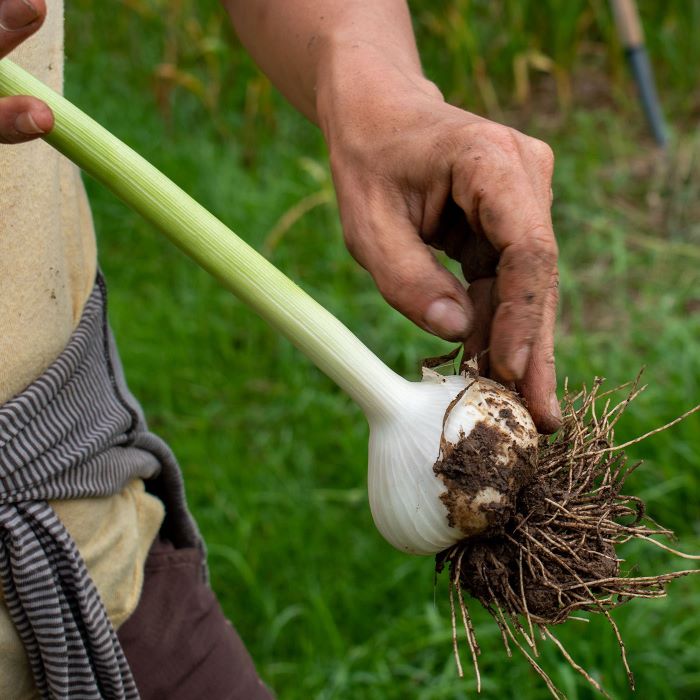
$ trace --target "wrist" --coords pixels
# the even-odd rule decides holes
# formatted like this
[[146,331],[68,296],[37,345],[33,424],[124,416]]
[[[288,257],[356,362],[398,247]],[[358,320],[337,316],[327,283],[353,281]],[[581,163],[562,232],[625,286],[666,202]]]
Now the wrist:
[[385,127],[401,116],[402,105],[419,100],[430,100],[444,103],[444,99],[438,87],[423,75],[418,60],[411,52],[391,51],[367,41],[359,41],[353,38],[336,37],[325,41],[318,49],[315,95],[317,122],[330,146],[339,139],[347,129],[356,129],[369,135],[373,130]]

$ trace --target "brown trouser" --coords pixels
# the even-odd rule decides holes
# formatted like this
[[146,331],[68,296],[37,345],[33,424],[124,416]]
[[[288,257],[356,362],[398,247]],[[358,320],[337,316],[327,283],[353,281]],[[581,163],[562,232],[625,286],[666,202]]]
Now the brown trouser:
[[258,677],[252,660],[235,630],[225,617],[212,591],[202,579],[201,553],[196,549],[175,549],[168,541],[156,540],[146,560],[142,595],[134,614],[118,629],[118,636],[131,668],[142,700],[272,700],[273,696]]

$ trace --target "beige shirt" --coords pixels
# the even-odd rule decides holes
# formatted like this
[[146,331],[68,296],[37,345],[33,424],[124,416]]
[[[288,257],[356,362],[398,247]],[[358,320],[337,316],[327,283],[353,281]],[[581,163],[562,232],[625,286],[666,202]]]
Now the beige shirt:
[[[16,146],[0,146],[0,324],[0,404],[20,392],[52,362],[66,345],[92,287],[96,271],[95,241],[90,213],[78,170],[42,140]],[[49,0],[47,21],[38,33],[20,46],[10,57],[58,92],[63,90],[63,0]]]
[[[17,394],[42,373],[66,346],[94,283],[96,268],[96,248],[91,216],[78,170],[43,141],[16,146],[0,146],[0,405]],[[122,493],[110,498],[54,502],[53,507],[76,542],[114,625],[118,626],[134,611],[140,595],[145,557],[163,519],[163,503],[144,492],[143,482],[135,480]],[[9,57],[56,90],[63,91],[63,0],[47,0],[48,16],[41,30],[12,53]],[[24,650],[0,597],[0,699],[17,700],[35,697]]]

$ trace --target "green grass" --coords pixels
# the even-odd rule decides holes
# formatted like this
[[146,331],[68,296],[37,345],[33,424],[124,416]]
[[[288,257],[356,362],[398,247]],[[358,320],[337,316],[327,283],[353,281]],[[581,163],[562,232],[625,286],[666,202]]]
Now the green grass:
[[[183,466],[191,506],[208,541],[213,585],[256,660],[261,673],[284,700],[460,699],[475,696],[472,678],[457,679],[451,652],[446,581],[434,583],[432,562],[395,553],[373,529],[365,492],[367,429],[360,411],[303,357],[99,186],[88,182],[98,232],[101,264],[109,280],[111,316],[132,389],[143,402],[152,427],[171,443]],[[559,372],[575,385],[603,374],[612,384],[630,380],[644,363],[650,386],[619,426],[620,441],[648,431],[696,404],[700,395],[700,216],[700,166],[690,156],[693,147],[691,98],[682,88],[695,80],[694,64],[687,62],[684,74],[662,82],[664,99],[673,106],[678,149],[665,164],[654,159],[634,102],[624,97],[602,105],[576,106],[564,116],[526,107],[528,131],[551,142],[557,154],[555,221],[562,256],[562,300],[557,353]],[[172,177],[259,249],[281,216],[303,198],[325,186],[325,152],[319,134],[269,90],[221,23],[217,4],[138,0],[117,4],[75,0],[68,4],[67,94]],[[345,251],[334,205],[323,205],[286,230],[272,254],[273,261],[351,327],[377,353],[405,376],[416,377],[419,359],[446,349],[389,308]],[[639,699],[699,697],[700,577],[672,583],[667,601],[633,603],[617,613],[637,677]],[[648,500],[652,515],[677,531],[683,549],[700,552],[700,417],[634,447],[630,454],[646,461],[629,486]],[[505,660],[499,635],[483,613],[474,610],[482,649],[483,698],[548,698],[544,686],[521,658]],[[615,698],[630,698],[612,633],[601,621],[565,624],[559,634],[577,660],[600,677]],[[499,96],[511,94],[510,53],[500,62],[482,48],[491,32],[514,35],[496,26],[488,3],[466,3],[477,55],[484,55]],[[455,54],[439,55],[424,15],[447,3],[416,2],[415,8],[427,52],[426,70],[449,93],[461,95]],[[585,684],[547,647],[542,664],[573,700],[594,697]],[[649,33],[650,46],[672,41],[681,62],[689,43],[672,32],[687,18],[677,2]],[[200,94],[154,79],[157,65],[174,56],[179,71],[213,87]],[[643,574],[684,566],[663,552],[635,546],[625,553]],[[533,9],[527,2],[528,32],[571,31]],[[606,3],[579,3],[603,12]],[[197,22],[186,22],[186,11],[196,11]],[[452,37],[451,44],[462,46],[468,38]],[[627,84],[613,74],[610,85]]]

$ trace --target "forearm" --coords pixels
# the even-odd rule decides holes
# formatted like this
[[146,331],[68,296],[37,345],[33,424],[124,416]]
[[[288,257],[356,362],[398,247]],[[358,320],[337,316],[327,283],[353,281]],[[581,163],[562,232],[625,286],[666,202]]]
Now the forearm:
[[357,83],[346,87],[352,89],[368,82],[373,84],[402,82],[416,86],[425,84],[415,43],[409,12],[405,0],[223,0],[241,40],[261,68],[293,105],[315,123],[320,124],[323,119],[323,93],[337,88],[337,81]]

